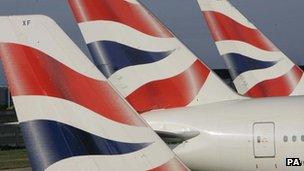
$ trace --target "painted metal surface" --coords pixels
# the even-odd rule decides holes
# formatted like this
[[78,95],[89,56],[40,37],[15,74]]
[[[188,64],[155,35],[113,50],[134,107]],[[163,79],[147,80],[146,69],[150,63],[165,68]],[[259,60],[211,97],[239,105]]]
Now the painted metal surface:
[[220,0],[216,1],[210,0],[198,0],[201,9],[204,17],[209,27],[212,36],[219,51],[220,55],[222,55],[234,81],[234,85],[236,86],[238,93],[251,97],[268,97],[279,96],[302,95],[304,94],[303,71],[295,64],[282,52],[259,30],[244,16],[233,6],[226,0]]
[[[138,1],[118,0],[94,0],[90,1],[82,0],[70,0],[69,3],[85,40],[94,59],[95,64],[104,75],[107,75],[109,80],[136,110],[141,113],[152,110],[173,108],[197,105],[218,101],[241,98],[232,91],[229,87],[224,85],[216,75],[186,47],[158,20],[145,8]],[[217,92],[208,85],[223,85],[218,87]]]
[[166,170],[171,167],[177,170],[188,170],[177,158],[173,153],[126,102],[110,85],[107,80],[93,64],[79,49],[54,21],[48,17],[40,15],[33,15],[29,16],[0,16],[0,56],[6,74],[19,121],[21,126],[33,170]]

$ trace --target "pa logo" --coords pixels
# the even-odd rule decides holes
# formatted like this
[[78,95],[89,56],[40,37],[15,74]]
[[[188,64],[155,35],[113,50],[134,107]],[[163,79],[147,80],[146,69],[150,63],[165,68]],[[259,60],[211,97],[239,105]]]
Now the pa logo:
[[302,166],[301,160],[298,158],[286,158],[286,166]]

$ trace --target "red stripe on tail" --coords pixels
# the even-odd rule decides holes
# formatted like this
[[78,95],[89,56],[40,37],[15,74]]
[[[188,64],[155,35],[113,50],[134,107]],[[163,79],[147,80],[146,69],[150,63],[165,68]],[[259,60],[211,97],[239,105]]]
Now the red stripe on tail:
[[142,112],[149,111],[154,109],[158,109],[180,107],[185,106],[191,102],[196,96],[202,87],[206,80],[210,72],[210,70],[198,60],[192,64],[192,66],[185,71],[178,75],[174,77],[166,79],[151,82],[144,85],[129,95],[126,99],[138,112]]
[[164,26],[159,23],[157,19],[152,16],[145,8],[138,4],[131,3],[124,0],[68,0],[71,7],[75,17],[78,23],[89,21],[106,20],[118,22],[127,25],[144,33],[152,36],[164,38],[173,37]]
[[202,13],[205,17],[208,25],[210,29],[214,40],[217,41],[232,40],[241,41],[252,45],[258,48],[269,51],[278,51],[277,47],[266,37],[259,30],[255,29],[249,28],[239,23],[227,16],[217,12],[211,11],[206,11]]
[[284,96],[288,96],[293,92],[295,88],[298,84],[301,78],[303,73],[301,69],[297,66],[294,66],[288,73],[280,77],[273,79],[264,81],[259,83],[249,90],[246,94],[246,96],[255,98],[262,97]]
[[71,101],[87,108],[107,118],[124,124],[140,126],[144,126],[139,118],[134,117],[134,112],[130,108],[115,92],[106,81],[101,81],[89,78],[73,70],[44,53],[36,49],[22,45],[7,43],[5,44],[0,44],[0,55],[10,88],[13,96],[30,95],[35,95],[50,96],[65,99]]

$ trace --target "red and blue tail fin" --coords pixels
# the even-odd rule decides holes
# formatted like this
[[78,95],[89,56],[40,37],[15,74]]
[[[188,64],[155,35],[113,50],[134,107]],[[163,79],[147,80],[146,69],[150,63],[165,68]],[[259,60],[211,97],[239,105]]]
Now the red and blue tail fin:
[[173,108],[208,103],[225,100],[238,99],[239,97],[229,88],[204,64],[179,41],[176,37],[136,0],[69,0],[69,3],[96,65],[109,80],[138,112],[143,112],[155,109]]
[[226,0],[198,0],[201,9],[206,20],[220,54],[222,55],[233,79],[238,92],[243,95],[246,95],[250,97],[264,97],[279,96],[302,95],[304,94],[304,82],[303,71],[296,65],[285,55],[260,31],[251,23],[235,8]]
[[16,16],[0,17],[0,56],[12,95],[18,118],[23,134],[33,170],[169,170],[174,169],[183,171],[187,169],[175,156],[171,151],[127,103],[115,91],[100,72],[68,37],[54,21],[47,17],[38,15],[31,16]]

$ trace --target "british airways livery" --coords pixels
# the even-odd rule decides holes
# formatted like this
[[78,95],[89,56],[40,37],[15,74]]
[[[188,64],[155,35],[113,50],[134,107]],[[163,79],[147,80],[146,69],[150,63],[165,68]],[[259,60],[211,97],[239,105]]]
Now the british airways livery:
[[191,52],[173,35],[148,11],[136,0],[69,0],[69,3],[93,58],[95,64],[99,69],[135,109],[140,113],[157,109],[164,109],[196,105],[231,99],[237,99],[239,98],[232,90],[225,86],[221,86],[213,87],[214,84],[222,85],[222,81],[204,64]]
[[0,16],[0,56],[12,95],[17,114],[21,127],[33,170],[138,170],[188,170],[158,136],[145,123],[129,105],[110,85],[102,74],[68,37],[55,22],[46,16],[35,15],[27,16]]
[[283,53],[260,31],[250,22],[234,7],[226,0],[198,0],[200,7],[208,25],[219,52],[223,57],[231,75],[235,86],[236,86],[238,93],[251,97],[291,96],[294,95],[304,95],[304,82],[303,71],[296,65]]
[[133,0],[68,0],[70,5],[85,40],[94,59],[95,65],[107,76],[109,81],[119,92],[144,118],[149,124],[165,141],[189,168],[195,170],[221,171],[290,170],[301,170],[301,167],[286,167],[285,162],[286,157],[293,158],[303,156],[304,138],[303,125],[304,117],[302,113],[304,105],[303,97],[290,97],[249,99],[237,94],[224,83],[201,61],[192,53],[163,25],[137,1]]

